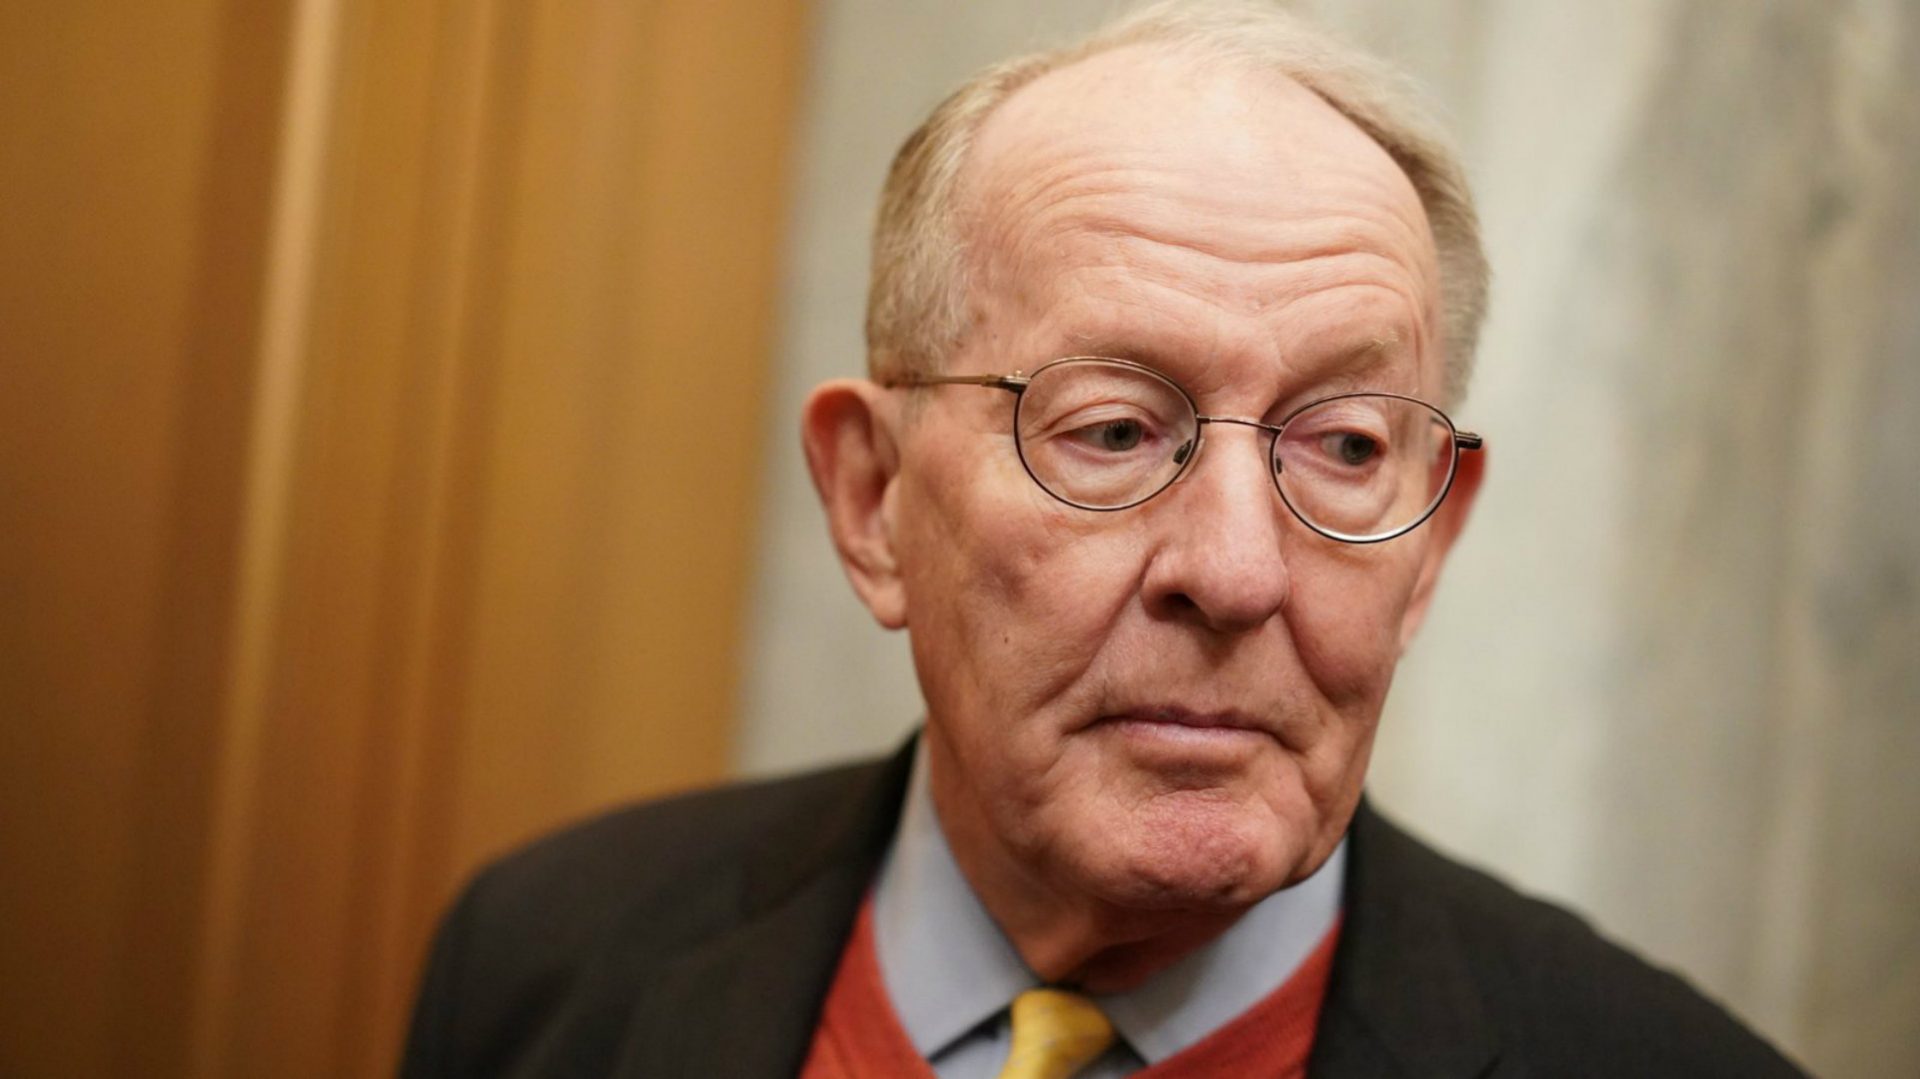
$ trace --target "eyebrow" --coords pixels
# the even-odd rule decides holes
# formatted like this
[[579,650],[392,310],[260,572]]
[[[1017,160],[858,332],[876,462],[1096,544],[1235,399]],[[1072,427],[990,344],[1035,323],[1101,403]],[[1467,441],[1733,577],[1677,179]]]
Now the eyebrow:
[[1376,336],[1367,341],[1330,354],[1310,367],[1299,381],[1303,387],[1310,387],[1314,396],[1364,390],[1396,390],[1410,393],[1419,389],[1417,373],[1412,385],[1397,387],[1382,383],[1379,372],[1404,355],[1400,348],[1402,341],[1397,333],[1383,336]]
[[[1381,382],[1378,372],[1402,356],[1403,334],[1388,331],[1324,354],[1301,369],[1284,371],[1284,378],[1274,381],[1281,404],[1296,404],[1339,393],[1374,390],[1417,394],[1421,388],[1416,374],[1410,385],[1395,386]],[[1063,337],[1070,351],[1033,362],[1026,370],[1062,356],[1095,356],[1127,360],[1154,368],[1197,394],[1197,390],[1191,386],[1196,374],[1190,359],[1182,359],[1181,354],[1150,345],[1124,344],[1117,338],[1069,334]]]

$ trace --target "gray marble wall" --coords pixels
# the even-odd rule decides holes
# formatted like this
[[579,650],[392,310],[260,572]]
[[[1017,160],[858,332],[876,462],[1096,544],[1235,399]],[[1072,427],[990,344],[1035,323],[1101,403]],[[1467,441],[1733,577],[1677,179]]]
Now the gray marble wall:
[[[1436,842],[1590,914],[1604,929],[1678,968],[1825,1075],[1920,1074],[1920,780],[1920,541],[1920,6],[1903,0],[1625,0],[1603,5],[1565,0],[1325,0],[1305,7],[1420,74],[1452,112],[1480,194],[1497,284],[1478,377],[1462,418],[1492,442],[1490,480],[1422,640],[1405,662],[1377,752],[1372,789],[1389,809]],[[828,0],[820,9],[795,208],[740,767],[758,773],[874,751],[900,738],[919,708],[903,641],[876,630],[842,583],[798,457],[793,419],[802,393],[818,379],[860,370],[866,222],[890,150],[943,91],[982,62],[1095,24],[1111,4]]]

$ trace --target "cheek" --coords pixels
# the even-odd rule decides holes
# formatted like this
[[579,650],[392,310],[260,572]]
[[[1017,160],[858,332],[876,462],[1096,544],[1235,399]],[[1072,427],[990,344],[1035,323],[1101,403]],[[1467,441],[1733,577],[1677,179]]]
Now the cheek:
[[901,520],[913,523],[901,536],[901,569],[907,591],[909,628],[929,707],[943,713],[1025,716],[1069,696],[1102,647],[1137,583],[1139,555],[1124,532],[1093,516],[1066,512],[1030,482],[1014,461],[1012,476],[993,466],[930,475],[902,489]]
[[1381,548],[1342,548],[1314,566],[1295,569],[1289,619],[1300,661],[1329,703],[1341,712],[1375,714],[1383,702],[1400,654],[1400,627],[1417,576],[1418,560]]

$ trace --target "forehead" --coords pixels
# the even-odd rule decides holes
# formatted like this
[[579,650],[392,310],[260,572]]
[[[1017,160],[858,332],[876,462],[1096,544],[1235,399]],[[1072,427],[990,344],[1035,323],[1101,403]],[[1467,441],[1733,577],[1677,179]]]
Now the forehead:
[[1315,354],[1379,357],[1383,341],[1412,357],[1437,356],[1437,262],[1423,209],[1406,175],[1380,146],[1318,96],[1283,75],[1207,63],[1138,45],[1101,54],[1048,74],[1009,97],[982,125],[961,182],[977,321],[992,322],[996,347],[1116,349],[1268,353],[1305,361]]

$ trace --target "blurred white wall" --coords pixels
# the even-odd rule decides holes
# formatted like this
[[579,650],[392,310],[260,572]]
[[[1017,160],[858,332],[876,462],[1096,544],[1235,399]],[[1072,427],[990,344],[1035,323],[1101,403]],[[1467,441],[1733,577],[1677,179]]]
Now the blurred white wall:
[[[1901,0],[1784,0],[1780,3],[1327,0],[1307,8],[1420,75],[1452,114],[1477,187],[1496,276],[1494,307],[1463,421],[1491,439],[1490,480],[1420,643],[1405,663],[1380,738],[1370,789],[1388,810],[1438,844],[1590,914],[1603,929],[1681,970],[1825,1075],[1920,1074],[1920,786],[1906,778],[1920,761],[1920,9]],[[878,631],[842,582],[797,451],[797,405],[814,381],[861,371],[867,228],[890,152],[945,91],[981,64],[1095,25],[1113,4],[837,0],[820,5],[787,266],[783,338],[738,766],[754,773],[885,750],[916,722],[919,704],[903,639]]]

